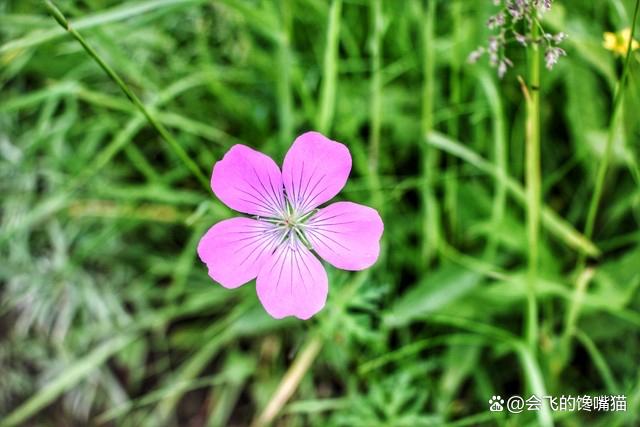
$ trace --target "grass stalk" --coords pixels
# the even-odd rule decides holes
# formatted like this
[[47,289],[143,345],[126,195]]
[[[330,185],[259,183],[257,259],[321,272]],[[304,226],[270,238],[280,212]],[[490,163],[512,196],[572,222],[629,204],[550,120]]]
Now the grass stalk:
[[[427,143],[468,163],[482,172],[504,183],[508,192],[518,204],[526,209],[527,201],[526,190],[513,178],[507,175],[493,164],[468,148],[468,146],[458,141],[454,141],[443,134],[433,131],[427,137]],[[600,255],[600,251],[593,243],[574,228],[568,221],[561,217],[549,206],[543,205],[541,209],[541,221],[547,232],[568,247],[595,257]]]
[[377,175],[378,169],[380,146],[381,110],[381,75],[380,71],[381,65],[381,44],[382,28],[383,24],[381,0],[372,0],[371,5],[372,10],[371,15],[372,32],[371,49],[371,66],[372,70],[371,85],[371,94],[370,115],[371,131],[370,136],[369,167],[372,174]]
[[382,103],[381,55],[381,50],[383,27],[382,0],[372,0],[371,7],[371,21],[372,29],[371,52],[372,57],[371,62],[372,73],[370,89],[371,93],[370,114],[370,126],[371,128],[369,142],[369,164],[370,186],[374,205],[379,210],[383,208],[379,170],[380,145],[381,131]]
[[290,34],[291,21],[290,0],[281,2],[281,26],[278,39],[277,54],[278,73],[277,82],[278,111],[279,117],[279,142],[281,147],[286,147],[291,143],[293,131],[292,98],[291,81],[291,70],[292,64],[291,57]]
[[[434,178],[438,162],[439,152],[424,144],[421,150],[422,175],[423,179],[422,198],[423,209],[422,230],[421,264],[423,269],[428,264],[438,250],[440,236],[437,216],[439,211],[437,201],[435,197]],[[433,112],[435,89],[435,51],[434,47],[435,31],[436,0],[430,0],[423,15],[422,47],[423,51],[423,79],[421,99],[422,104],[421,127],[422,135],[428,135],[433,129]]]
[[101,57],[86,41],[78,31],[73,28],[71,24],[64,15],[51,0],[45,0],[45,5],[57,22],[71,35],[81,44],[84,49],[119,87],[131,102],[137,107],[147,120],[168,144],[175,153],[203,186],[207,191],[211,191],[209,181],[200,169],[198,165],[193,161],[176,140],[145,106],[138,97],[121,78]]
[[[539,253],[539,240],[541,205],[540,139],[540,46],[534,42],[529,49],[528,74],[528,88],[525,88],[526,108],[526,152],[525,156],[526,166],[527,231],[529,251],[528,258],[527,303],[525,326],[526,341],[533,353],[536,347],[538,332],[538,306],[536,298],[536,286],[538,273]],[[539,32],[537,25],[532,25],[531,36],[533,40],[538,40]]]
[[322,347],[323,343],[321,337],[315,335],[310,337],[297,357],[280,382],[277,389],[262,413],[252,422],[251,427],[263,427],[269,425],[280,412],[286,403],[293,394],[302,380],[306,372],[310,369],[312,364]]
[[[622,110],[622,102],[630,65],[630,61],[632,54],[631,46],[635,35],[635,28],[640,6],[640,0],[636,0],[631,26],[631,35],[627,47],[627,51],[621,76],[615,92],[611,116],[606,143],[605,150],[597,169],[594,191],[590,202],[586,220],[584,234],[587,238],[591,238],[592,236],[598,209],[602,196],[605,181],[612,154],[615,136]],[[579,259],[579,271],[583,268],[586,259],[582,255]]]
[[[507,159],[508,155],[507,146],[507,132],[504,108],[495,83],[488,74],[483,73],[479,78],[491,110],[493,133],[495,135],[494,144],[494,161],[496,169],[501,176],[508,176],[508,172]],[[503,221],[506,207],[507,189],[506,181],[499,179],[495,179],[495,184],[491,218],[492,228],[498,231]],[[499,233],[492,233],[487,244],[486,254],[486,258],[490,260],[495,258],[498,245],[498,239]]]
[[[455,139],[459,139],[460,135],[460,107],[462,103],[462,88],[463,84],[462,65],[460,58],[466,56],[462,50],[464,34],[463,17],[463,7],[464,1],[451,2],[451,14],[453,37],[453,45],[452,49],[453,59],[451,65],[451,75],[449,85],[449,102],[452,106],[454,113],[447,122],[447,132]],[[458,159],[453,156],[445,156],[447,174],[448,176],[444,183],[444,201],[443,213],[446,213],[447,220],[450,232],[450,242],[456,242],[459,233],[458,226],[459,219],[458,214],[459,209],[458,204],[459,186],[458,177],[460,170]]]
[[83,358],[77,360],[63,371],[56,377],[48,382],[37,392],[0,421],[0,427],[9,427],[21,425],[31,417],[51,403],[67,390],[71,388],[105,363],[108,359],[128,345],[136,339],[136,335],[124,334],[122,335],[117,335],[101,344],[91,351]]
[[329,132],[333,118],[335,107],[336,88],[338,68],[338,47],[340,28],[340,21],[342,4],[342,0],[333,0],[330,7],[323,66],[323,79],[321,88],[320,103],[320,109],[318,125],[318,130],[323,133]]
[[[594,190],[589,205],[583,234],[587,239],[591,240],[599,207],[603,192],[607,173],[611,160],[616,133],[621,115],[624,95],[632,52],[631,46],[634,39],[636,23],[640,7],[640,0],[636,0],[631,26],[631,35],[627,47],[627,51],[621,76],[616,89],[612,106],[612,113],[609,124],[604,152],[597,169]],[[569,361],[571,354],[571,342],[576,328],[577,318],[577,312],[574,317],[570,317],[571,322],[565,322],[562,343],[562,356],[558,370],[558,375]],[[581,290],[583,277],[589,272],[586,262],[587,254],[579,253],[576,267],[576,296]],[[570,313],[579,309],[576,302],[572,300],[569,310]]]
[[[543,396],[547,395],[546,388],[544,382],[544,377],[536,358],[535,353],[531,352],[527,345],[516,345],[515,349],[519,357],[530,388],[533,394],[539,396]],[[549,407],[546,403],[541,405],[540,410],[536,412],[538,420],[540,426],[545,427],[552,427],[554,424],[552,415]]]

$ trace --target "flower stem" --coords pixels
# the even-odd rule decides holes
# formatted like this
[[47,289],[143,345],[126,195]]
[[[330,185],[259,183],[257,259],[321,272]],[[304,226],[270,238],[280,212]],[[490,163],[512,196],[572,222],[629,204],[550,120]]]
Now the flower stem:
[[[531,350],[535,354],[538,331],[538,309],[536,297],[536,286],[538,273],[539,251],[539,237],[541,193],[540,150],[540,46],[536,43],[532,43],[529,52],[529,67],[528,74],[529,84],[526,99],[526,185],[527,207],[527,230],[529,250],[527,284],[527,306],[525,327],[527,342]],[[537,26],[532,25],[531,35],[533,40],[537,39],[539,30]]]
[[[640,0],[636,0],[631,26],[631,33],[628,44],[626,56],[622,73],[614,96],[612,116],[609,126],[605,149],[597,170],[595,188],[590,203],[586,221],[584,234],[589,240],[592,236],[596,217],[604,186],[604,184],[613,149],[613,145],[621,111],[624,91],[628,74],[636,23],[640,7]],[[586,257],[582,254],[579,259],[578,268],[580,271],[584,266]]]
[[[423,238],[421,250],[421,265],[426,267],[439,248],[439,241],[440,237],[438,219],[438,207],[437,200],[434,194],[434,176],[438,163],[438,152],[425,143],[422,147],[422,175],[423,179],[422,194],[423,213],[422,234]],[[422,135],[427,138],[433,127],[433,101],[435,93],[435,53],[434,49],[436,6],[436,0],[429,0],[424,13],[422,38],[423,60],[422,109],[421,126]]]
[[371,5],[371,23],[372,27],[371,52],[371,70],[372,74],[370,90],[371,92],[370,115],[369,162],[369,168],[370,186],[372,193],[373,204],[380,211],[383,207],[383,199],[380,188],[379,163],[382,108],[381,56],[383,24],[382,5],[382,0],[372,0]]
[[281,13],[281,22],[277,40],[277,63],[278,67],[277,90],[278,105],[279,125],[279,142],[282,147],[288,147],[291,141],[293,130],[292,98],[291,85],[291,69],[292,65],[290,40],[291,24],[291,9],[290,1],[287,0],[280,3]]
[[188,155],[181,146],[169,132],[144,105],[137,96],[122,79],[99,55],[73,27],[63,14],[55,5],[51,0],[45,0],[45,5],[58,23],[81,44],[84,49],[98,64],[106,73],[120,88],[130,101],[137,107],[147,120],[151,124],[203,186],[210,192],[210,183],[199,167]]
[[[622,102],[628,74],[635,29],[640,7],[640,0],[636,0],[631,26],[631,32],[625,60],[621,76],[616,89],[613,102],[612,113],[609,125],[605,149],[597,170],[594,191],[588,209],[584,232],[584,236],[590,240],[592,236],[598,209],[604,188],[604,184],[613,149],[613,145],[622,110]],[[571,298],[561,342],[559,362],[557,369],[557,376],[563,370],[571,356],[571,341],[575,334],[577,319],[582,298]],[[586,262],[588,254],[580,253],[577,260],[575,277],[577,277],[575,295],[582,295],[590,279],[589,272]]]
[[339,40],[342,0],[333,0],[330,8],[327,28],[326,45],[324,53],[323,76],[320,98],[320,110],[318,124],[318,130],[325,134],[329,132],[332,124],[335,106],[336,86],[338,67],[338,44]]

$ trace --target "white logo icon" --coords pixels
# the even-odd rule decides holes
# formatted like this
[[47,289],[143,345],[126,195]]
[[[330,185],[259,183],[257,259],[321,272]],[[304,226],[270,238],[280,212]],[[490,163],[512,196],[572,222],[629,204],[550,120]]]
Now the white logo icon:
[[490,411],[494,412],[498,412],[503,411],[505,401],[499,395],[497,396],[492,396],[489,400],[489,407]]

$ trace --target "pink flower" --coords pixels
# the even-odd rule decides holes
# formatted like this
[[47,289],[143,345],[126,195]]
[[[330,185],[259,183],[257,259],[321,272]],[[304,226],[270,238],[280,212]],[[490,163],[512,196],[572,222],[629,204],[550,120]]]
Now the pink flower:
[[277,319],[292,315],[302,319],[308,319],[322,309],[326,301],[328,290],[328,281],[325,269],[313,252],[335,267],[346,270],[363,270],[374,264],[379,254],[383,223],[377,211],[369,207],[350,202],[336,202],[318,210],[318,206],[332,199],[345,186],[353,162],[347,147],[316,132],[307,132],[296,139],[285,157],[282,172],[271,158],[244,145],[235,145],[214,165],[211,181],[213,191],[220,200],[232,209],[254,217],[237,217],[221,221],[209,229],[199,242],[198,253],[201,260],[207,265],[210,277],[226,288],[236,288],[256,278],[256,286],[258,297],[268,313]]

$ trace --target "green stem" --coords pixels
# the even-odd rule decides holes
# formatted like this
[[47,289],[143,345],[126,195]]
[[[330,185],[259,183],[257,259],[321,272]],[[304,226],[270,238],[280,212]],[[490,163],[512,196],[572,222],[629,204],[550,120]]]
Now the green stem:
[[[538,309],[536,297],[536,286],[538,273],[539,253],[539,234],[541,205],[540,140],[540,49],[537,43],[532,43],[529,53],[529,89],[526,93],[526,182],[527,208],[527,228],[529,252],[528,266],[527,297],[526,336],[531,351],[535,353],[538,331]],[[538,26],[532,25],[531,36],[534,41],[538,38]]]
[[[526,345],[517,344],[515,349],[520,358],[532,393],[538,396],[545,396],[547,394],[544,382],[544,377],[536,358],[535,353],[530,351]],[[538,424],[543,427],[551,427],[554,425],[553,418],[549,407],[544,403],[537,412]]]
[[[422,242],[421,255],[421,264],[426,266],[439,248],[438,206],[434,193],[434,176],[438,161],[438,152],[425,144],[422,148],[422,167],[423,185],[422,192],[423,214],[422,235],[425,236]],[[435,91],[435,55],[434,48],[435,28],[436,0],[430,0],[424,13],[422,38],[423,58],[422,112],[421,123],[422,135],[426,138],[433,129],[433,102]]]
[[[634,38],[636,22],[640,7],[640,0],[636,0],[631,26],[631,33],[627,48],[627,52],[621,77],[614,96],[613,107],[604,154],[599,164],[596,176],[595,188],[590,203],[586,221],[584,234],[587,238],[591,239],[600,201],[602,196],[605,180],[613,149],[613,145],[620,115],[622,108],[622,103],[624,91],[628,74],[632,50],[631,48]],[[579,271],[583,268],[585,261],[584,254],[579,259],[578,265]]]
[[[603,192],[607,172],[611,159],[616,132],[622,110],[622,102],[629,69],[631,54],[631,46],[634,39],[635,29],[640,7],[640,0],[636,0],[631,26],[631,32],[622,73],[614,96],[611,119],[609,125],[605,150],[597,169],[595,186],[589,206],[585,226],[584,235],[587,239],[591,240],[599,206]],[[571,355],[571,342],[576,328],[577,318],[577,313],[569,318],[572,322],[566,322],[562,342],[560,362],[558,369],[558,375],[569,360]],[[581,278],[585,275],[587,255],[581,252],[577,258],[576,273],[576,293],[581,290]],[[570,313],[580,308],[573,301],[569,309]]]
[[[480,83],[484,91],[491,110],[493,131],[494,135],[494,162],[497,171],[504,177],[508,176],[507,155],[508,157],[507,140],[507,134],[504,108],[495,83],[485,72],[480,77]],[[497,231],[502,224],[506,207],[507,187],[506,182],[501,179],[496,179],[495,185],[491,218],[492,228]],[[499,241],[498,239],[499,233],[492,233],[488,238],[487,248],[485,253],[487,261],[495,258],[497,251]]]
[[320,112],[318,126],[318,130],[323,133],[329,132],[333,119],[335,104],[337,74],[338,70],[338,45],[340,29],[340,21],[342,4],[342,0],[334,0],[331,5],[329,15],[326,45],[324,56],[323,71],[323,78],[321,90]]
[[372,174],[378,174],[378,165],[380,145],[381,109],[381,74],[380,76],[381,61],[380,57],[381,51],[382,16],[381,7],[381,0],[372,0],[372,33],[371,52],[372,56],[371,65],[372,69],[371,88],[371,103],[370,112],[371,128],[370,141],[369,166]]
[[291,57],[290,36],[291,18],[290,3],[288,0],[281,2],[281,30],[278,39],[278,77],[277,84],[280,144],[283,147],[288,147],[291,141],[293,130],[292,102],[291,85],[291,68],[292,64]]
[[566,312],[564,324],[564,331],[560,340],[560,346],[558,367],[558,373],[563,369],[567,361],[569,353],[569,348],[571,340],[575,333],[578,319],[584,300],[587,288],[596,271],[590,268],[584,269],[578,278],[574,292],[569,301],[569,307]]
[[167,130],[150,112],[141,101],[122,79],[99,55],[71,25],[71,24],[51,0],[45,0],[45,5],[49,10],[52,15],[60,25],[80,43],[85,50],[120,88],[131,102],[137,107],[147,120],[156,130],[205,188],[209,191],[210,187],[209,181],[197,165],[188,155],[171,134]]
[[372,11],[371,16],[372,34],[371,51],[372,57],[371,62],[372,72],[371,85],[370,124],[371,128],[369,144],[369,164],[370,186],[372,194],[374,206],[379,210],[383,208],[379,171],[380,141],[381,128],[382,100],[381,61],[381,51],[383,26],[382,5],[382,0],[372,0],[371,7]]
[[[446,215],[450,232],[450,242],[456,242],[458,235],[458,205],[459,185],[458,178],[460,174],[458,159],[453,156],[445,156],[447,177],[444,182],[444,200],[443,215]],[[453,108],[454,113],[447,122],[447,130],[449,135],[454,139],[459,139],[460,135],[460,107],[462,103],[462,65],[459,59],[451,62],[449,93],[450,91],[449,101]],[[465,54],[461,51],[464,47],[465,28],[462,23],[464,18],[463,4],[464,0],[451,2],[451,14],[453,33],[453,42],[452,53],[454,58],[463,58]]]

